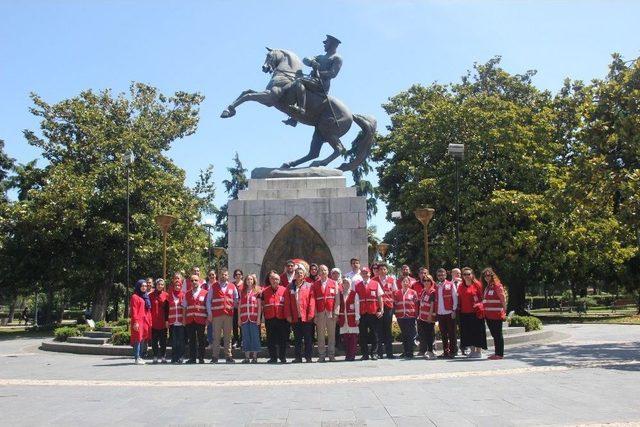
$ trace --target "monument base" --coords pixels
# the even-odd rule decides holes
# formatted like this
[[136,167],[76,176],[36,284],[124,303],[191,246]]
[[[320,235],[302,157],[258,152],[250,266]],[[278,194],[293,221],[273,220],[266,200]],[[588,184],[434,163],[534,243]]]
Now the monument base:
[[346,178],[342,176],[327,177],[309,177],[250,179],[248,188],[239,192],[238,199],[228,202],[228,253],[230,269],[241,268],[245,274],[254,273],[259,274],[259,282],[263,282],[266,275],[272,268],[280,274],[287,259],[301,258],[310,263],[327,264],[330,268],[336,266],[346,273],[350,268],[350,259],[356,257],[367,263],[366,198],[356,195],[355,187],[346,187]]

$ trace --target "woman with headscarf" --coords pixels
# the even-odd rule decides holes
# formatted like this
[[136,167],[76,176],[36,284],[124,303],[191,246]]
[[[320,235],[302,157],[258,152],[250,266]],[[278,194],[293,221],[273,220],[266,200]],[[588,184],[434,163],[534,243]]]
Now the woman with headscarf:
[[144,365],[145,363],[141,356],[142,343],[147,339],[149,334],[147,318],[148,318],[147,312],[150,312],[151,306],[151,302],[147,294],[147,283],[145,279],[141,279],[136,282],[134,293],[131,297],[129,306],[130,308],[130,341],[134,351],[134,358],[135,364]]

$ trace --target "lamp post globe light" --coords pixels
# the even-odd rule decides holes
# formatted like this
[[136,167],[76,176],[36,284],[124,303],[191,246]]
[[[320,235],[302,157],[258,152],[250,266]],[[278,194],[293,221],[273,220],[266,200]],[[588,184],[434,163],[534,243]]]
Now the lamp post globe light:
[[429,256],[428,233],[428,225],[433,216],[436,211],[432,208],[419,208],[414,211],[414,213],[417,219],[422,223],[423,227],[424,239],[423,237],[424,246],[425,266],[429,271]]
[[213,247],[212,242],[212,230],[214,227],[214,223],[213,219],[209,218],[208,218],[203,221],[203,226],[207,229],[208,235],[208,247],[207,254],[209,269],[213,269],[212,256]]
[[456,187],[456,241],[457,257],[456,264],[459,269],[461,265],[460,233],[459,228],[460,228],[459,205],[459,164],[464,158],[465,144],[448,144],[448,154],[454,159],[455,163]]
[[163,279],[167,280],[166,279],[166,262],[167,258],[166,254],[167,244],[167,239],[168,231],[171,226],[177,219],[177,218],[171,215],[166,214],[162,214],[155,217],[156,222],[161,229],[163,233]]
[[[127,294],[129,290],[130,280],[130,259],[131,261],[130,252],[130,184],[130,169],[135,159],[132,151],[127,152],[125,155],[126,192],[126,280],[125,287]],[[128,311],[128,301],[125,297],[125,315]]]

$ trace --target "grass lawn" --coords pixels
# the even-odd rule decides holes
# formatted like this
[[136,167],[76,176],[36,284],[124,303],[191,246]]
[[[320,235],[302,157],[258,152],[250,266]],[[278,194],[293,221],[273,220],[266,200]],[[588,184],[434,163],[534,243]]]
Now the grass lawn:
[[53,331],[36,331],[28,330],[23,326],[21,327],[0,327],[0,341],[5,340],[22,338],[29,337],[53,337]]

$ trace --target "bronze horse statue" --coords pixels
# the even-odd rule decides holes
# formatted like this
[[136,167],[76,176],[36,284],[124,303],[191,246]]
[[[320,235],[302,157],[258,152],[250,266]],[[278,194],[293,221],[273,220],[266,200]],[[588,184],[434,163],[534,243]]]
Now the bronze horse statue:
[[357,168],[369,154],[375,137],[376,121],[373,117],[354,114],[339,100],[326,94],[308,91],[307,96],[305,113],[301,115],[295,107],[296,97],[295,90],[292,86],[296,79],[302,76],[302,63],[294,53],[284,50],[267,48],[268,52],[261,70],[273,74],[265,90],[261,92],[246,90],[221,113],[222,119],[234,116],[238,106],[247,101],[256,101],[268,107],[274,107],[289,115],[299,122],[315,128],[309,152],[305,157],[282,164],[281,168],[291,168],[319,157],[322,145],[326,142],[334,149],[333,153],[323,160],[312,161],[309,167],[325,166],[346,152],[339,138],[348,132],[354,121],[362,130],[354,141],[355,155],[348,163],[344,163],[337,168],[343,171],[351,171]]

